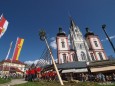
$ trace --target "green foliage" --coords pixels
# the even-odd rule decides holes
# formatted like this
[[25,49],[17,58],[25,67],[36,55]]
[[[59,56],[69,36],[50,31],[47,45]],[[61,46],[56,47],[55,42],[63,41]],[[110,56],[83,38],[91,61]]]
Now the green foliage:
[[[51,81],[47,82],[45,81],[41,81],[39,82],[28,82],[23,84],[17,85],[13,85],[16,86],[61,86],[59,82]],[[64,82],[64,86],[105,86],[103,85],[101,85],[95,82]],[[107,86],[108,86],[110,85],[105,85]]]
[[0,84],[6,83],[11,81],[11,78],[3,79],[5,78],[0,78]]

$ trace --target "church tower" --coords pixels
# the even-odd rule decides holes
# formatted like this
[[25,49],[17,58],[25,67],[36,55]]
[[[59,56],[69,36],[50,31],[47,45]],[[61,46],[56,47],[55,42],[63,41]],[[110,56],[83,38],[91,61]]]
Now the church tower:
[[86,30],[85,38],[89,47],[89,50],[90,56],[93,62],[94,61],[103,60],[107,60],[108,59],[106,55],[102,45],[99,38],[98,39],[98,35],[94,35],[94,33],[89,31],[89,30],[87,27]]
[[66,35],[62,30],[62,28],[59,28],[59,33],[58,33],[56,38],[57,48],[57,52],[58,62],[59,64],[62,63],[72,62],[73,60],[74,55],[75,57],[75,52],[71,50],[70,52],[70,48],[68,42],[68,37]]
[[90,61],[91,58],[90,58],[88,50],[89,49],[86,42],[83,37],[81,32],[78,26],[77,27],[72,19],[71,17],[70,20],[70,39],[72,46],[72,50],[73,48],[76,52],[77,60],[80,61]]

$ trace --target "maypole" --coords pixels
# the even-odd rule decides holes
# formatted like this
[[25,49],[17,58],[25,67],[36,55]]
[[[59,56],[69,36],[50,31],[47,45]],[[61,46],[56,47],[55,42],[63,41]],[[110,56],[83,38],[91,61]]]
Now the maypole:
[[44,30],[41,30],[39,33],[40,39],[43,41],[45,41],[48,49],[49,50],[52,61],[53,64],[57,74],[59,81],[61,85],[64,85],[62,79],[60,75],[57,67],[55,63],[54,58],[52,54],[51,50],[49,46],[46,38],[46,34]]

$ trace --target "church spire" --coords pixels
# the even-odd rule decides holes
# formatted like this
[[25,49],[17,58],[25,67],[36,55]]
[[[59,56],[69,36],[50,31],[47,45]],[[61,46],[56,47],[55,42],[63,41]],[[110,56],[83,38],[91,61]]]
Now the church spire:
[[70,27],[76,27],[75,23],[71,16],[70,17]]
[[[71,16],[70,18],[70,36],[72,48],[76,51],[76,56],[78,61],[88,61],[89,59],[88,53],[86,48],[89,47],[84,43],[86,43],[80,30],[78,26],[77,26]],[[88,33],[88,28],[87,31]]]

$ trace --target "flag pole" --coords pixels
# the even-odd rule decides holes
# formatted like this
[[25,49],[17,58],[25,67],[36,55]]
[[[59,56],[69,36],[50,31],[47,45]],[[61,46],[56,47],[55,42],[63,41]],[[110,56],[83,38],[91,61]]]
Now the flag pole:
[[[10,70],[13,59],[14,55],[14,51],[13,54],[10,62],[11,62],[9,66],[9,73],[10,75]],[[15,51],[16,46],[18,38],[17,36],[17,38],[14,50]]]
[[5,60],[7,60],[9,56],[12,46],[13,40],[10,44],[10,46],[6,57]]

